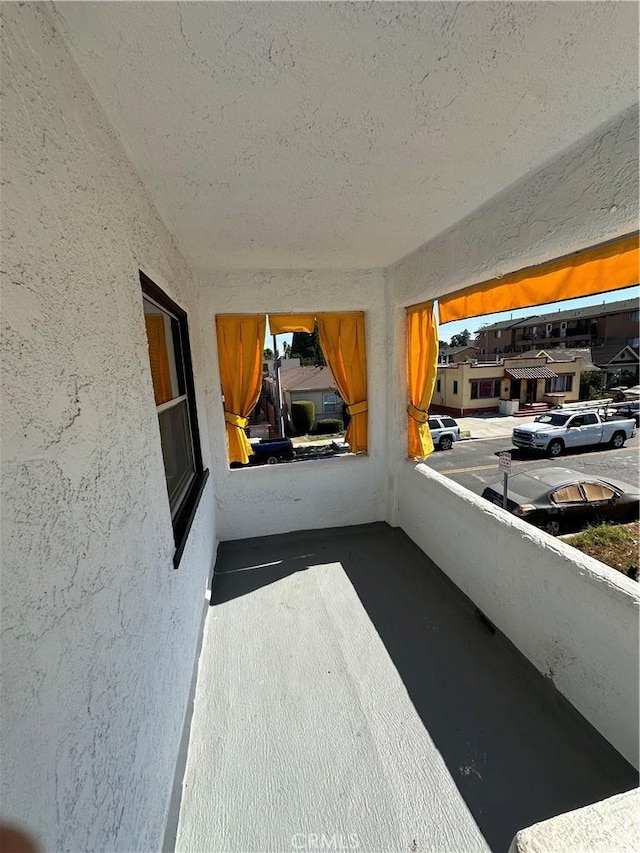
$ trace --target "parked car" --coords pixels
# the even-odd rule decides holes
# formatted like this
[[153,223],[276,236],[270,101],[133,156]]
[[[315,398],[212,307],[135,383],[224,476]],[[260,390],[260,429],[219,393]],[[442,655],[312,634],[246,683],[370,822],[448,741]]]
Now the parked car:
[[546,451],[551,457],[558,457],[567,449],[603,444],[607,444],[613,448],[621,448],[627,439],[635,434],[635,421],[631,418],[625,419],[615,416],[610,420],[598,411],[585,409],[577,410],[560,410],[548,412],[538,416],[533,423],[525,424],[514,429],[512,435],[512,443],[519,448]]
[[[507,496],[507,510],[555,536],[563,530],[577,529],[587,523],[597,523],[603,521],[631,521],[638,518],[640,502],[640,487],[607,478],[601,478],[562,467],[548,467],[537,469],[529,469],[509,477]],[[481,496],[499,506],[503,507],[503,483],[499,482],[484,489]]]
[[[263,439],[250,439],[252,451],[249,457],[249,465],[276,464],[283,461],[288,461],[295,458],[295,452],[291,440],[287,438]],[[232,469],[247,467],[245,464],[238,462],[232,462],[230,466]]]
[[295,454],[292,441],[287,438],[274,438],[270,439],[261,439],[258,441],[251,441],[252,449],[252,454],[249,458],[250,465],[271,464],[276,464],[282,461],[288,461],[295,458]]
[[441,416],[429,415],[428,424],[434,446],[442,450],[450,450],[454,441],[460,440],[460,428],[454,419],[448,416]]

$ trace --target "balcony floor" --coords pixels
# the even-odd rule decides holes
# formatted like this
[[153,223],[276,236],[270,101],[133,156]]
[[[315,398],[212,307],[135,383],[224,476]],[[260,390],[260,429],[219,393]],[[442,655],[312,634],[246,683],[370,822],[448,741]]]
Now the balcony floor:
[[378,525],[292,534],[220,545],[212,602],[205,628],[176,846],[179,851],[270,851],[305,850],[413,851],[506,851],[518,828],[636,786],[637,774],[499,633],[493,633],[471,605],[401,531]]

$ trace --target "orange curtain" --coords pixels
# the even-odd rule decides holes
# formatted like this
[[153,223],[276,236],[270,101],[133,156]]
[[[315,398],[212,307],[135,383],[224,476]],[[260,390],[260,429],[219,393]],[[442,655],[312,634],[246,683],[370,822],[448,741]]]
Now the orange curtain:
[[607,244],[585,250],[557,260],[469,287],[438,300],[440,322],[444,323],[486,314],[539,305],[551,302],[599,293],[635,285],[640,281],[639,269],[640,259],[638,233]]
[[433,452],[434,446],[428,426],[428,411],[432,396],[436,378],[438,357],[438,332],[437,323],[434,313],[433,303],[425,303],[407,308],[407,375],[409,402],[407,409],[408,415],[408,457],[423,459]]
[[368,447],[367,386],[364,313],[360,312],[352,313],[330,313],[317,315],[320,342],[323,352],[351,418],[345,439],[353,452],[366,452]]
[[156,405],[160,405],[172,399],[172,393],[171,382],[163,316],[155,314],[145,314],[145,321],[153,386]]
[[313,332],[315,319],[313,314],[269,314],[269,326],[272,335],[293,332],[305,332],[309,333]]
[[248,421],[248,416],[257,403],[260,394],[262,378],[263,352],[266,323],[266,315],[217,315],[216,321],[220,370],[224,403],[224,413],[227,437],[229,462],[240,462],[246,464],[249,460],[251,446],[244,431]]

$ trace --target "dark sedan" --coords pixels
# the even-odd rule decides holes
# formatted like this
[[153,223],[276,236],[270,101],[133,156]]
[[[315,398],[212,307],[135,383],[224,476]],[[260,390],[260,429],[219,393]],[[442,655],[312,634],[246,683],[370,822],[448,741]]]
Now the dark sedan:
[[[601,478],[560,467],[548,467],[533,470],[529,469],[509,477],[507,497],[507,510],[554,535],[558,535],[563,530],[575,530],[588,523],[598,523],[602,521],[631,521],[639,517],[640,491],[638,487],[607,478]],[[503,506],[503,491],[502,482],[483,489],[482,496],[498,506]]]

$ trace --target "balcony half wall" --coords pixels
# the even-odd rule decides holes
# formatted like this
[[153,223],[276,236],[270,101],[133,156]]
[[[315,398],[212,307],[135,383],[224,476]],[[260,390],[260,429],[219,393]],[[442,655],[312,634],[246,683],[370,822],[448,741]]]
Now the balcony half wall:
[[550,681],[572,704],[630,762],[638,767],[639,671],[639,623],[640,591],[637,583],[493,505],[427,467],[406,462],[400,473],[398,522],[405,532]]

